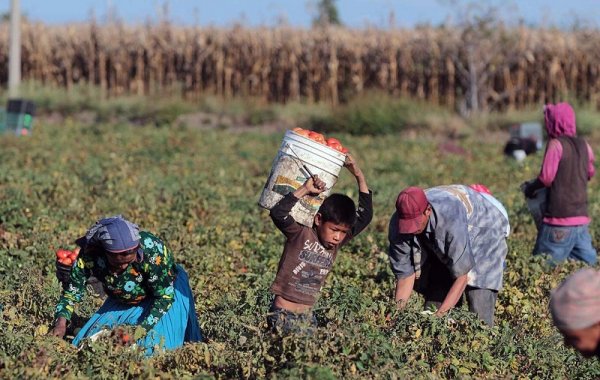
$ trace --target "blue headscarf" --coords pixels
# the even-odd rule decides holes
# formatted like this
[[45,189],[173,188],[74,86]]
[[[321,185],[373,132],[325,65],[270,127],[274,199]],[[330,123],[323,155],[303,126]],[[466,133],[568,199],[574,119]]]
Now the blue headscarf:
[[120,215],[117,215],[112,217],[104,218],[98,221],[91,227],[88,230],[84,236],[75,242],[83,248],[90,246],[96,246],[102,248],[107,251],[116,253],[130,250],[138,246],[140,241],[139,227],[135,224],[128,221]]

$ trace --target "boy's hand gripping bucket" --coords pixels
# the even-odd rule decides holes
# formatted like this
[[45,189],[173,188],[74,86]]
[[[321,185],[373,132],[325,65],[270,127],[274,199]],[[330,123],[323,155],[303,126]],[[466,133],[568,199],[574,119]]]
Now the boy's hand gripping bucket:
[[[292,217],[299,223],[312,228],[314,217],[323,201],[330,193],[337,180],[340,171],[344,164],[346,155],[332,148],[289,130],[285,135],[281,146],[273,162],[271,171],[260,198],[259,205],[266,209],[270,209],[284,196],[300,187],[309,178],[310,174],[316,175],[326,183],[327,190],[317,196],[306,196],[295,205],[291,212]],[[304,169],[303,164],[308,168],[308,172]]]

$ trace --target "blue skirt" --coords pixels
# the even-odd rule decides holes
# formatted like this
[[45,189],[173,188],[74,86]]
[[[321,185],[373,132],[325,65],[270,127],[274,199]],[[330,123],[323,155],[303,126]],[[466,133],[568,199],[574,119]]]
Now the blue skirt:
[[[190,289],[188,276],[184,269],[178,265],[178,271],[174,285],[175,291],[175,297],[174,302],[166,314],[162,316],[154,328],[148,332],[146,336],[136,342],[138,346],[144,347],[148,356],[153,354],[156,346],[166,350],[171,350],[182,346],[184,342],[197,342],[202,340],[202,333],[197,319],[193,296]],[[78,346],[85,339],[103,330],[109,330],[120,325],[140,325],[153,303],[153,299],[149,297],[136,305],[127,305],[112,297],[108,297],[102,306],[89,320],[82,328],[74,339],[72,344]]]

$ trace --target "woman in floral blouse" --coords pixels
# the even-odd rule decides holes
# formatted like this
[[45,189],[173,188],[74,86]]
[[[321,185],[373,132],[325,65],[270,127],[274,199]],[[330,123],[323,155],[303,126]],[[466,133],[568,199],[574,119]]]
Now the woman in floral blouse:
[[143,336],[139,338],[140,332],[136,332],[137,344],[146,348],[146,354],[151,355],[158,346],[167,349],[174,349],[188,341],[192,342],[203,340],[196,316],[193,296],[190,288],[187,274],[180,265],[176,265],[172,254],[160,239],[148,232],[138,230],[138,226],[124,219],[120,215],[99,220],[77,243],[82,249],[71,271],[68,285],[64,291],[57,305],[55,315],[55,324],[52,334],[64,338],[67,321],[71,318],[75,304],[81,301],[86,288],[86,279],[93,275],[102,283],[108,296],[104,304],[90,319],[73,340],[73,344],[77,346],[84,339],[104,330],[124,325],[136,325],[142,328]]

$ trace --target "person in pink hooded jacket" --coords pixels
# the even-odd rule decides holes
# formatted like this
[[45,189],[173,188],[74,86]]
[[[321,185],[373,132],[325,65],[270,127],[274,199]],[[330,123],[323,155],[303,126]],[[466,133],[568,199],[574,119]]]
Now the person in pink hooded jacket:
[[597,262],[596,250],[593,248],[588,226],[591,220],[588,214],[587,183],[595,173],[593,152],[590,146],[583,138],[576,136],[576,120],[573,108],[567,103],[549,104],[544,107],[545,125],[549,138],[541,170],[537,179],[528,185],[524,191],[527,197],[533,197],[536,191],[545,187],[548,191],[542,226],[539,230],[533,254],[549,254],[552,262],[556,264],[568,259],[580,260],[592,265]]

